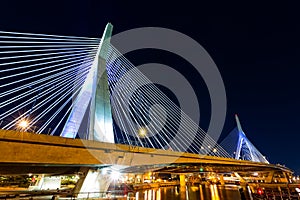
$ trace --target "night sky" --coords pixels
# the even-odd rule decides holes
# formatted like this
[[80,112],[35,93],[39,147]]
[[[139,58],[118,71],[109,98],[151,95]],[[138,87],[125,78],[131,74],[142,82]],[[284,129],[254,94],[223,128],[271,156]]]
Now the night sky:
[[[78,1],[43,1],[1,0],[0,5],[0,30],[91,37],[100,37],[107,22],[111,22],[114,26],[114,33],[137,27],[154,26],[168,28],[179,31],[193,38],[205,48],[215,62],[222,76],[225,85],[227,96],[227,115],[222,137],[224,137],[235,127],[234,114],[238,112],[244,131],[252,143],[274,164],[279,163],[284,164],[300,175],[300,161],[298,157],[300,136],[298,129],[300,122],[299,66],[300,48],[300,14],[298,5],[289,3],[277,4],[273,2],[245,3],[241,4],[212,2],[208,4],[201,3],[193,4],[183,1],[179,4],[172,2],[141,1],[135,4],[125,2],[121,3],[86,0]],[[166,52],[150,51],[133,52],[128,55],[129,60],[137,65],[149,62],[159,62],[170,65],[186,76],[195,90],[200,101],[201,115],[200,126],[206,129],[208,125],[210,116],[210,104],[203,83],[199,83],[200,76],[186,69],[181,71],[179,66],[185,63],[175,56]]]

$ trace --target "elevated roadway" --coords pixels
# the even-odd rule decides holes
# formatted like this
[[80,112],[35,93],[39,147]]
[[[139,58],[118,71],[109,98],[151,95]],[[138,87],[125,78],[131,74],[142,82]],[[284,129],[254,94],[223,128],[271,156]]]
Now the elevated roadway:
[[63,137],[53,136],[8,130],[0,130],[0,147],[1,151],[0,162],[0,174],[44,173],[53,174],[70,174],[78,172],[83,167],[99,168],[111,165],[118,165],[126,167],[128,172],[133,171],[145,171],[157,168],[167,171],[179,173],[199,170],[200,166],[213,171],[223,172],[234,171],[283,171],[291,174],[292,171],[284,166],[232,159],[194,154],[147,148],[137,147],[119,144],[106,143],[87,140],[64,138]]

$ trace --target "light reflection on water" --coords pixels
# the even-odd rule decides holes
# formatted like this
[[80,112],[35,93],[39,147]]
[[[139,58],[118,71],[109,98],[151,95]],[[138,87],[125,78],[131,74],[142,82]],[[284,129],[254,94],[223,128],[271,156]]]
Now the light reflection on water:
[[207,186],[203,185],[198,186],[182,187],[177,186],[173,187],[166,187],[147,190],[143,190],[136,192],[135,196],[135,200],[234,200],[240,200],[241,198],[240,194],[237,187],[219,187],[216,185],[211,185]]

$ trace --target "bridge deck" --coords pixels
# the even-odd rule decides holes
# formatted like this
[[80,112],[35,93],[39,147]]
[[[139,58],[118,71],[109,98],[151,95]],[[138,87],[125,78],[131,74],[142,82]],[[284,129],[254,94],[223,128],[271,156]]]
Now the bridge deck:
[[0,163],[0,173],[9,171],[8,166],[13,168],[22,167],[32,171],[31,166],[41,171],[44,169],[59,173],[58,168],[77,170],[80,167],[88,166],[91,167],[99,167],[105,165],[120,165],[134,167],[131,169],[138,169],[133,166],[165,166],[177,164],[208,165],[217,168],[220,170],[225,167],[235,169],[239,169],[280,170],[291,172],[289,169],[283,166],[239,160],[194,154],[147,148],[135,147],[125,145],[99,142],[86,140],[65,138],[61,137],[30,133],[7,130],[0,130],[0,146],[1,150]]

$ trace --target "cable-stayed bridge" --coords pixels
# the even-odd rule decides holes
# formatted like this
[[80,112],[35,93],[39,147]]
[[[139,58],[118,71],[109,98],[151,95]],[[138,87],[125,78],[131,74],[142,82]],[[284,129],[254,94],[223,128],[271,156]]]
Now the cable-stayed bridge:
[[2,129],[13,129],[36,133],[37,134],[46,133],[50,135],[59,135],[63,137],[87,139],[105,142],[126,144],[136,146],[163,149],[171,149],[175,151],[198,153],[205,155],[213,155],[221,157],[230,157],[221,147],[193,121],[154,84],[136,68],[115,48],[109,42],[111,31],[111,26],[107,26],[103,40],[82,38],[50,36],[2,32],[2,42],[1,85],[2,90],[1,97],[1,112],[0,117]]
[[[13,164],[26,166],[27,172],[29,166],[40,167],[41,171],[51,171],[51,167],[78,170],[83,167],[100,167],[112,165],[130,166],[132,171],[137,170],[136,166],[145,166],[144,171],[150,168],[165,167],[171,164],[176,165],[177,173],[186,172],[180,164],[193,164],[210,167],[210,170],[226,171],[251,170],[283,171],[290,173],[290,170],[282,166],[271,165],[246,137],[238,121],[238,130],[236,135],[230,134],[220,145],[203,130],[188,116],[156,85],[145,76],[110,43],[112,31],[112,25],[108,24],[101,39],[11,32],[0,32],[0,68],[0,86],[1,90],[0,99],[0,125],[3,130],[0,135],[0,140],[5,156],[0,160],[4,167]],[[4,130],[17,130],[15,132]]]

